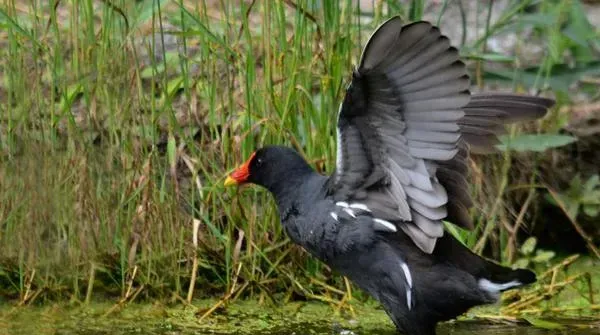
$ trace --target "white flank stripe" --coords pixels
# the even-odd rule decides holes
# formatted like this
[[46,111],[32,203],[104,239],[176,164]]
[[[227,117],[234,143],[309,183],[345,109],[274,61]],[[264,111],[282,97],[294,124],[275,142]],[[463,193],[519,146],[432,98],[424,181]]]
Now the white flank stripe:
[[336,213],[332,212],[330,212],[330,216],[335,220],[338,221],[338,215]]
[[366,205],[359,203],[354,203],[349,205],[350,208],[359,209],[364,211],[371,212],[371,211]]
[[412,303],[411,289],[407,289],[406,293],[407,305],[409,310],[411,310],[411,301]]
[[515,287],[522,285],[523,284],[518,281],[514,280],[509,282],[503,283],[494,283],[487,279],[483,278],[478,281],[478,286],[482,289],[487,291],[491,293],[496,293]]
[[356,216],[352,210],[348,208],[343,208],[344,211],[354,218],[356,218]]
[[397,230],[396,226],[388,221],[376,218],[374,220],[375,222],[380,224],[387,228],[389,230],[393,232],[396,232]]
[[407,282],[410,288],[412,288],[412,277],[409,269],[407,264],[403,262],[401,263],[401,267],[403,271]]
[[348,203],[340,201],[341,202],[337,202],[336,205],[344,208],[348,208],[349,207]]

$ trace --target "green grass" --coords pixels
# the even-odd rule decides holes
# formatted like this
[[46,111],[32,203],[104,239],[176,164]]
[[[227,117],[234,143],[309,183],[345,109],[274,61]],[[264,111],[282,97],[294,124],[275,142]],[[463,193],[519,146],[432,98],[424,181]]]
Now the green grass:
[[[188,302],[193,298],[224,296],[228,299],[251,296],[262,301],[288,301],[303,297],[339,304],[347,290],[343,280],[287,240],[269,195],[256,188],[225,190],[221,184],[228,173],[260,145],[278,143],[295,146],[324,174],[332,170],[334,160],[336,112],[350,74],[371,31],[393,12],[419,20],[427,2],[415,1],[400,7],[390,0],[390,14],[382,3],[361,16],[352,1],[179,1],[111,1],[76,0],[51,7],[44,3],[9,0],[0,9],[0,67],[2,75],[0,121],[0,298],[24,305],[51,300],[82,302],[107,298],[121,304],[143,298]],[[580,13],[566,7],[575,1],[524,1],[507,9],[498,23],[478,22],[487,32],[462,49],[477,84],[501,82],[517,90],[532,87],[554,90],[560,104],[570,104],[568,94],[551,85],[554,67],[567,61],[564,54],[571,51],[583,74],[596,70],[588,66],[599,32],[590,37],[588,48],[569,38],[567,33],[525,12],[526,4],[540,3],[539,12],[579,31],[589,31],[585,24],[569,25]],[[512,207],[513,201],[538,192],[536,173],[537,155],[529,160],[530,171],[511,172],[513,157],[510,153],[476,162],[474,192],[479,210],[473,214],[479,227],[472,233],[460,233],[468,245],[490,248],[497,257],[509,263],[516,258],[517,240],[504,230],[523,207]],[[519,56],[503,57],[485,50],[486,41],[498,33],[532,27],[548,49],[535,64],[521,64]],[[554,133],[566,122],[555,110],[540,126]],[[516,73],[511,78],[485,69],[491,64]],[[525,80],[519,80],[520,67],[532,66]],[[527,185],[515,193],[508,188],[517,183]],[[181,40],[178,47],[173,44],[174,35]]]

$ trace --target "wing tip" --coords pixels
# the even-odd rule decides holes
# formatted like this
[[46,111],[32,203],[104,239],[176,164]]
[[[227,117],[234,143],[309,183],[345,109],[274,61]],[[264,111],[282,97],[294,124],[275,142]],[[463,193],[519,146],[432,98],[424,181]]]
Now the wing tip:
[[[380,59],[370,60],[369,50],[374,44],[378,43],[380,38],[389,39],[396,34],[393,38],[397,38],[404,32],[414,29],[420,30],[425,34],[435,33],[440,34],[440,38],[444,38],[449,41],[447,37],[441,34],[439,27],[435,26],[431,22],[422,20],[404,24],[404,20],[399,15],[395,15],[385,21],[378,26],[371,35],[366,43],[361,56],[358,69],[363,70],[369,70],[377,66],[386,55],[380,55],[372,56]],[[386,35],[386,33],[391,35]]]

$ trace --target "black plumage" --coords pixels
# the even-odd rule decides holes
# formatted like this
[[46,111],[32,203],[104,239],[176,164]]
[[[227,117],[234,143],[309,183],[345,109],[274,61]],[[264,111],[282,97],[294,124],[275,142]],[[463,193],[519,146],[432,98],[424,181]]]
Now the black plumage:
[[472,205],[467,182],[469,150],[492,153],[505,124],[542,117],[553,104],[551,99],[507,94],[470,94],[468,76],[456,50],[437,28],[426,22],[418,22],[403,26],[398,17],[389,20],[379,27],[367,43],[358,69],[354,72],[338,115],[338,142],[336,170],[330,177],[318,175],[295,150],[277,146],[266,147],[255,152],[249,160],[229,177],[227,183],[254,183],[265,187],[273,194],[278,206],[283,226],[293,241],[347,277],[378,300],[399,329],[409,334],[434,334],[436,322],[454,318],[473,306],[496,301],[499,292],[534,282],[536,276],[528,270],[511,270],[477,256],[444,231],[442,219],[467,228],[473,227],[468,211]]

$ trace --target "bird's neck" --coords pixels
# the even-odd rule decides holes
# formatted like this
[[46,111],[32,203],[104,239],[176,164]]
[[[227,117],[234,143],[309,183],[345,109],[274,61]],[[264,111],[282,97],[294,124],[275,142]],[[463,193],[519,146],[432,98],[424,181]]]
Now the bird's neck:
[[280,209],[284,209],[292,205],[299,198],[301,193],[312,180],[319,175],[307,164],[305,167],[298,167],[281,174],[275,178],[271,184],[265,186],[273,195]]

